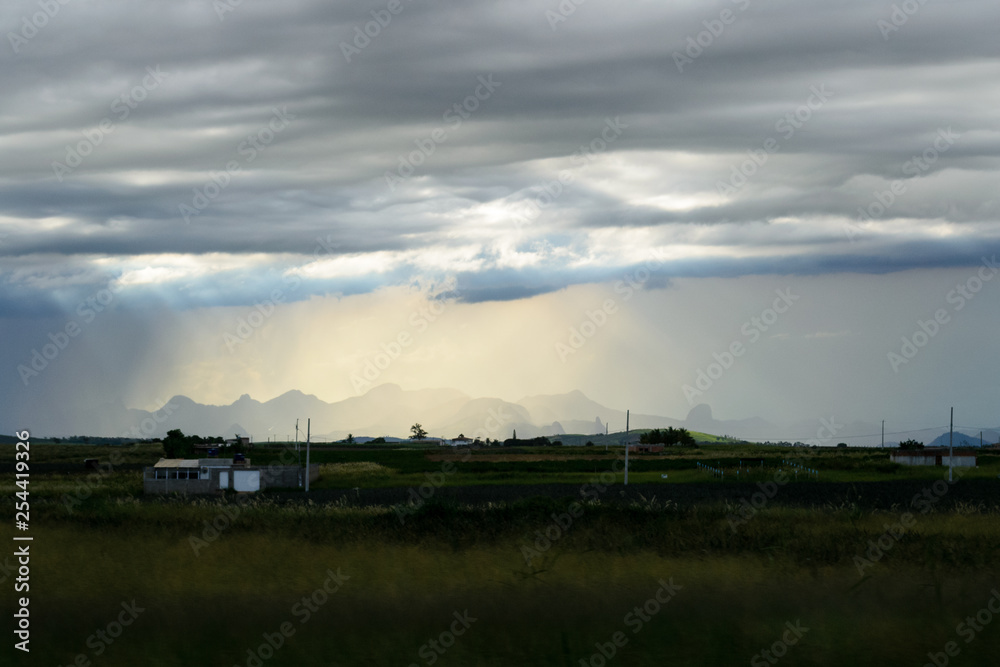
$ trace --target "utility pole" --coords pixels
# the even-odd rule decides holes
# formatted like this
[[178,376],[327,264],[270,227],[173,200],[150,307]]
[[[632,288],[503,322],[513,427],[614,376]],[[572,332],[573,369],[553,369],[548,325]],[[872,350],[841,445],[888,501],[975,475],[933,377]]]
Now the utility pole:
[[305,490],[307,494],[309,490],[310,453],[309,445],[310,443],[311,431],[311,418],[307,420],[307,439],[306,443],[307,454],[305,476]]
[[952,406],[951,411],[950,423],[949,440],[949,483],[953,482],[952,481],[953,455],[953,417],[954,409]]
[[299,447],[298,440],[299,427],[298,426],[299,420],[297,417],[295,428],[295,448],[298,455],[298,464],[301,465],[301,452]]
[[625,462],[624,483],[627,487],[628,481],[628,463],[629,445],[628,441],[629,423],[629,417],[630,411],[627,410],[626,430],[625,439]]

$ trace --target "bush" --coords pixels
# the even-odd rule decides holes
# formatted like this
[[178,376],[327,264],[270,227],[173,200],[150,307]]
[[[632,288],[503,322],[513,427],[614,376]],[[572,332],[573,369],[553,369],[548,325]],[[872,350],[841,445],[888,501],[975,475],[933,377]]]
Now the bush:
[[654,429],[640,435],[640,444],[663,444],[667,446],[671,446],[677,444],[685,446],[694,446],[696,443],[693,437],[685,428],[679,428],[669,427],[663,430]]

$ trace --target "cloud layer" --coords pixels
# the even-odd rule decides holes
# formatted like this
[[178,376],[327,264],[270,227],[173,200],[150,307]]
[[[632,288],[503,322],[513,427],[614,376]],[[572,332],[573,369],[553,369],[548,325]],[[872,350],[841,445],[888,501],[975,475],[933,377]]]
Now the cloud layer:
[[[889,274],[967,276],[1000,249],[996,182],[1000,164],[999,5],[991,0],[909,2],[721,0],[717,2],[383,1],[357,3],[241,1],[8,2],[0,12],[0,234],[0,327],[12,345],[6,379],[19,386],[15,362],[104,298],[129,326],[109,333],[118,349],[143,348],[136,336],[181,320],[218,321],[218,313],[244,312],[280,292],[283,303],[322,304],[363,296],[374,310],[384,293],[412,293],[475,305],[518,303],[578,288],[598,292],[647,265],[656,267],[645,289],[653,291],[690,279],[873,276],[862,291]],[[760,291],[739,289],[752,303]]]
[[0,220],[5,310],[23,310],[60,291],[78,296],[113,279],[137,294],[155,284],[179,307],[256,301],[253,276],[299,274],[309,283],[301,293],[360,293],[423,276],[457,275],[472,299],[504,299],[600,280],[659,251],[672,275],[737,275],[782,270],[792,273],[887,270],[978,263],[978,255],[998,248],[995,178],[1000,144],[995,33],[1000,7],[990,2],[934,2],[910,15],[865,2],[734,2],[706,3],[378,2],[346,7],[319,2],[133,3],[127,8],[82,0],[66,4],[27,40],[36,3],[9,4],[2,19],[9,43],[0,78],[5,93],[0,118]]

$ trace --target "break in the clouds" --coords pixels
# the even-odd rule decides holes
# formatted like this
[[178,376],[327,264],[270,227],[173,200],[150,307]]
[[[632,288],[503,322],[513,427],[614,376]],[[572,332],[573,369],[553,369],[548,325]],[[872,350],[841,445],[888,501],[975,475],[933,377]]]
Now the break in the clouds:
[[378,294],[380,290],[419,289],[452,280],[459,301],[471,304],[521,301],[579,286],[610,284],[649,261],[658,262],[652,289],[679,279],[769,275],[826,276],[954,269],[972,271],[1000,248],[996,186],[1000,152],[1000,50],[996,37],[1000,6],[991,0],[653,2],[588,0],[291,2],[212,0],[115,3],[81,0],[6,2],[0,16],[0,305],[7,327],[63,321],[97,293],[113,289],[116,307],[142,322],[150,311],[178,313],[254,305],[279,288],[287,303]]

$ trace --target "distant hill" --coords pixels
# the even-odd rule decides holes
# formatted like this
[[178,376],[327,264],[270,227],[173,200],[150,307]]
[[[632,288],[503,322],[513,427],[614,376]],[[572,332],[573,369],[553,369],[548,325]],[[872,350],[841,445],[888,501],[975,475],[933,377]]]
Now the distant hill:
[[[352,434],[359,443],[371,438],[407,439],[412,424],[419,422],[431,437],[453,438],[459,435],[503,440],[511,437],[516,429],[519,439],[546,436],[574,442],[578,439],[561,436],[584,436],[583,442],[605,433],[616,434],[625,431],[626,411],[604,406],[577,390],[562,394],[525,396],[516,403],[493,397],[474,397],[450,388],[406,390],[395,384],[381,384],[362,395],[331,403],[294,389],[268,401],[259,401],[245,394],[229,405],[204,405],[182,395],[175,396],[154,412],[127,408],[119,403],[86,410],[74,410],[58,405],[47,407],[44,433],[36,427],[34,437],[64,437],[76,434],[135,439],[163,437],[170,428],[203,436],[250,435],[255,442],[294,440],[296,418],[299,422],[299,440],[305,440],[307,419],[311,419],[313,441],[338,441]],[[878,446],[880,424],[856,422],[842,425],[830,416],[777,426],[759,418],[732,420],[716,419],[709,405],[697,405],[682,419],[632,412],[629,424],[632,431],[652,428],[683,427],[690,431],[755,441],[784,441],[833,446],[842,441],[852,445]],[[894,434],[886,446],[911,437],[923,442],[947,432],[945,428]],[[993,428],[985,436],[987,442],[996,443],[999,431]],[[0,430],[12,434],[13,428],[0,417]],[[971,444],[978,443],[978,434],[962,434]]]
[[[182,395],[174,396],[156,411],[134,410],[118,404],[82,413],[61,413],[54,409],[42,435],[61,437],[71,434],[144,438],[162,437],[171,429],[204,436],[250,435],[255,442],[294,440],[297,419],[300,440],[305,440],[307,419],[311,419],[312,436],[315,441],[341,440],[351,434],[359,442],[378,437],[407,439],[412,424],[419,422],[431,437],[453,438],[459,435],[505,440],[516,431],[519,438],[576,434],[587,436],[625,431],[625,411],[609,408],[576,391],[563,394],[527,396],[515,403],[492,397],[474,398],[454,389],[404,390],[396,384],[382,384],[359,396],[331,403],[295,389],[263,403],[245,394],[229,405],[204,405]],[[634,429],[686,426],[680,419],[632,413],[630,425]],[[723,428],[725,421],[711,424]]]
[[[980,447],[980,436],[979,432],[972,434],[956,431],[953,437],[953,445],[956,447]],[[925,444],[925,447],[949,447],[949,433],[944,433],[933,440]],[[1000,436],[1000,432],[992,430],[983,432],[983,444],[988,445],[997,443]]]

